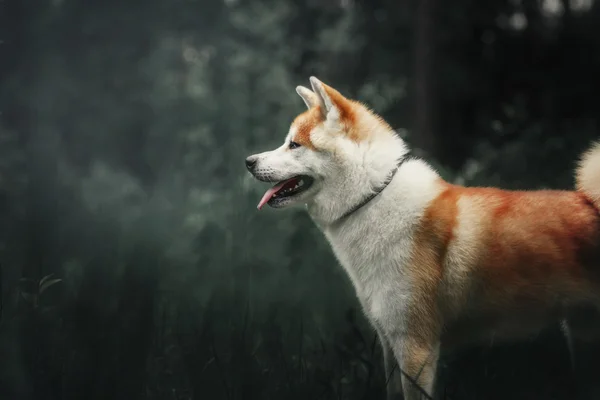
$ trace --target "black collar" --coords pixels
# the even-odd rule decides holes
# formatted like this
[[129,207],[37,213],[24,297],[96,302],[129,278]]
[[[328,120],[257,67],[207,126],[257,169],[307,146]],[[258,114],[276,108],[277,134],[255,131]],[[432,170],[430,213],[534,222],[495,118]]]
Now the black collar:
[[382,185],[377,188],[374,192],[348,211],[335,221],[335,225],[341,222],[349,216],[354,213],[367,204],[381,193],[391,182],[402,164],[411,159],[411,152],[410,150],[403,155]]

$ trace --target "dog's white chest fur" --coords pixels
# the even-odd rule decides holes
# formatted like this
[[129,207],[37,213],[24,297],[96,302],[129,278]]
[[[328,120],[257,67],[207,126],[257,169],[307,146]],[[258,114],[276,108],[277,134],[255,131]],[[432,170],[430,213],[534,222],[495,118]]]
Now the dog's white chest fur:
[[406,267],[411,260],[414,232],[427,206],[438,194],[437,175],[425,164],[417,160],[408,162],[402,166],[389,186],[366,206],[359,210],[342,223],[325,228],[324,232],[336,256],[349,275],[364,311],[372,322],[377,324],[385,331],[401,329],[403,312],[406,302],[411,290],[411,279]]
[[353,230],[333,231],[326,232],[334,253],[350,278],[362,307],[365,313],[371,321],[380,325],[387,325],[384,320],[393,319],[389,314],[392,309],[401,316],[405,297],[410,293],[410,284],[409,279],[406,275],[406,266],[409,261],[410,239],[401,237],[396,239],[395,244],[378,229],[374,227],[361,226],[353,226]]

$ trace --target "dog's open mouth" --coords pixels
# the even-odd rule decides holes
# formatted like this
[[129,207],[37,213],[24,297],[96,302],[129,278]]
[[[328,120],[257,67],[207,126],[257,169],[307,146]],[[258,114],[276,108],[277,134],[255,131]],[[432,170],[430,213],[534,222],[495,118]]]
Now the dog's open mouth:
[[285,201],[307,190],[313,183],[314,179],[308,176],[301,175],[280,182],[265,192],[257,207],[259,210],[267,203],[271,206],[276,206]]

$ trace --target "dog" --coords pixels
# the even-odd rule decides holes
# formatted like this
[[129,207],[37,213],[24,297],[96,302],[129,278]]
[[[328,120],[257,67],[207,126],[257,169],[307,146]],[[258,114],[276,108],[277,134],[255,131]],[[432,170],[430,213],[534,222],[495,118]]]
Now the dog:
[[433,397],[440,349],[452,349],[465,344],[488,343],[492,334],[495,339],[514,340],[534,335],[555,322],[563,323],[574,365],[578,364],[576,345],[595,337],[597,325],[589,323],[600,305],[600,146],[597,142],[582,156],[576,171],[576,189],[571,191],[551,190],[512,191],[495,188],[459,186],[446,181],[423,159],[412,156],[408,146],[383,119],[362,103],[348,98],[316,78],[310,77],[312,90],[299,85],[296,90],[308,109],[295,118],[282,145],[276,149],[249,156],[245,161],[247,169],[259,181],[275,183],[264,195],[258,205],[280,209],[302,204],[327,239],[335,255],[349,276],[366,317],[376,331],[383,350],[383,361],[388,378],[387,398],[411,400]]

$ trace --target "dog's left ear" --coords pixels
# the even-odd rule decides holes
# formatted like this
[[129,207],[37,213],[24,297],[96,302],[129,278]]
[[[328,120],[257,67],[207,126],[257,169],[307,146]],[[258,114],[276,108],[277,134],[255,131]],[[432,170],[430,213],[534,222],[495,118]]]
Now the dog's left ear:
[[321,105],[321,99],[314,92],[307,88],[302,86],[297,86],[296,89],[298,95],[302,98],[306,105],[308,109]]
[[339,121],[339,120],[350,116],[351,110],[351,105],[349,100],[336,90],[329,86],[323,83],[313,76],[310,80],[314,93],[316,93],[321,100],[322,104],[322,110],[324,118],[331,121]]

